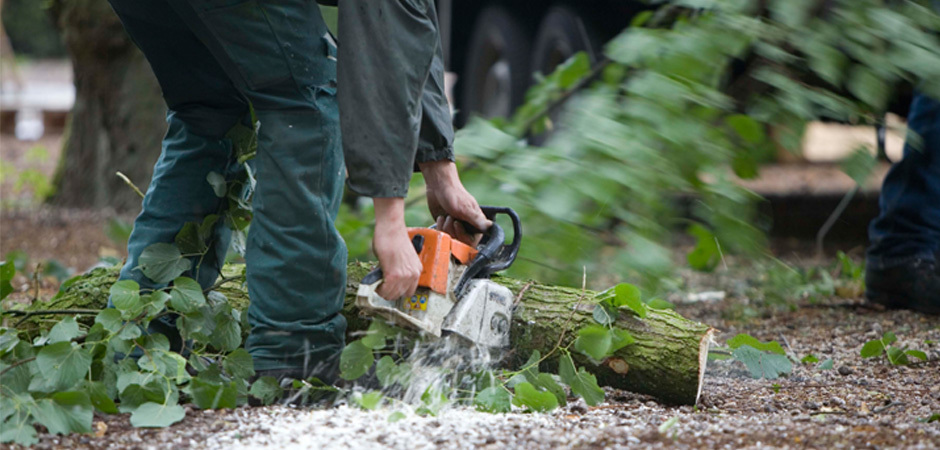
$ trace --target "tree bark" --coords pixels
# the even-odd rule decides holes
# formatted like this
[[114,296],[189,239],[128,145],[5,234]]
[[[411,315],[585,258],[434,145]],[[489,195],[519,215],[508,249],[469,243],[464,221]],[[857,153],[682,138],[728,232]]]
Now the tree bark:
[[66,134],[62,155],[55,177],[56,192],[51,199],[54,204],[71,207],[104,208],[109,207],[119,211],[138,211],[142,201],[114,172],[121,171],[144,190],[149,183],[153,165],[160,152],[160,144],[166,129],[165,118],[166,109],[159,87],[145,58],[127,36],[118,18],[105,0],[54,0],[51,10],[60,28],[73,66],[76,97]]
[[[700,394],[708,349],[713,329],[706,325],[686,319],[670,310],[650,310],[646,318],[640,319],[629,313],[622,313],[616,322],[617,326],[630,332],[637,342],[621,349],[598,365],[576,351],[571,352],[576,362],[597,376],[599,384],[649,395],[669,404],[695,404]],[[494,277],[495,281],[511,289],[518,298],[511,329],[511,349],[503,362],[506,366],[518,368],[536,350],[545,356],[559,345],[568,346],[576,339],[578,329],[592,322],[595,292],[541,284],[504,277]],[[58,299],[29,306],[29,310],[94,309],[105,307],[110,286],[116,280],[118,271],[118,267],[94,270],[71,285]],[[350,333],[366,330],[369,320],[360,316],[354,304],[358,282],[374,265],[354,262],[349,264],[344,314],[348,320]],[[248,303],[247,292],[239,275],[243,265],[228,265],[222,273],[234,281],[221,284],[218,290],[226,296],[234,308],[245,309]],[[35,316],[23,323],[25,327],[50,327],[49,317]],[[558,358],[548,358],[541,369],[554,371]]]

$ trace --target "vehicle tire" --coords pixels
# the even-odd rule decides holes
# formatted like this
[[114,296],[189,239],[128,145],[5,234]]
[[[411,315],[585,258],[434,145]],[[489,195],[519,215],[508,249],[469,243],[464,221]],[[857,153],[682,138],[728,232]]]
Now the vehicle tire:
[[483,117],[509,117],[524,98],[525,92],[530,83],[529,61],[531,46],[530,31],[506,9],[498,6],[489,6],[481,12],[477,19],[470,39],[462,72],[457,81],[460,86],[458,124],[462,125],[473,115],[479,115]]
[[550,9],[542,20],[536,35],[531,64],[531,69],[546,75],[550,73],[559,65],[576,53],[582,51],[586,51],[592,64],[596,62],[601,52],[600,43],[592,31],[592,27],[576,13],[567,8],[556,6]]

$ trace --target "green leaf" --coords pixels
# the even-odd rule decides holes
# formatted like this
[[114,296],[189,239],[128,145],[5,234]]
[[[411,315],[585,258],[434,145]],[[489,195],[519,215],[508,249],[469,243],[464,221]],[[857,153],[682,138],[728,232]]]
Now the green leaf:
[[391,334],[393,334],[395,330],[384,322],[384,320],[376,319],[371,322],[365,336],[361,338],[362,344],[374,350],[379,350],[385,347],[387,338]]
[[206,242],[200,237],[199,230],[199,224],[195,222],[187,222],[176,235],[174,241],[180,252],[187,254],[204,254],[208,249]]
[[54,386],[56,390],[65,391],[72,387],[86,375],[91,365],[92,359],[90,353],[77,344],[70,342],[59,342],[42,347],[36,358],[36,362],[42,376]]
[[605,302],[596,304],[592,315],[595,321],[601,325],[606,326],[611,325],[619,314],[617,310]]
[[394,412],[388,416],[387,421],[390,423],[394,423],[404,419],[407,417],[405,413],[401,411],[396,411]]
[[886,82],[877,75],[870,69],[862,65],[856,64],[851,70],[846,86],[851,94],[868,105],[877,113],[883,111],[886,105],[890,90]]
[[27,420],[16,420],[17,416],[13,416],[10,420],[0,424],[0,442],[7,443],[11,442],[17,444],[27,447],[31,447],[39,442],[36,431],[32,424]]
[[264,405],[270,405],[283,394],[283,390],[280,386],[275,378],[270,376],[265,376],[257,379],[252,385],[249,391],[249,394],[261,400]]
[[225,178],[220,174],[213,171],[208,174],[206,180],[211,186],[216,196],[220,198],[224,198],[226,196],[228,188]]
[[155,427],[160,428],[169,426],[182,420],[185,416],[185,411],[183,407],[177,404],[161,404],[152,402],[148,402],[141,405],[134,410],[130,418],[131,425],[135,427]]
[[779,343],[775,341],[771,341],[764,343],[749,335],[745,334],[739,334],[727,341],[728,346],[733,349],[736,349],[744,345],[746,345],[758,350],[768,352],[775,353],[781,355],[786,355],[785,351]]
[[636,286],[626,283],[620,283],[614,287],[614,292],[613,305],[617,307],[621,307],[625,306],[634,312],[641,318],[647,317],[647,309],[646,304],[642,303],[640,291]]
[[[14,291],[12,283],[16,270],[14,260],[7,260],[0,262],[0,300],[2,300]],[[35,431],[33,431],[33,435],[35,438]],[[29,428],[33,428],[30,425]]]
[[721,259],[721,253],[715,235],[710,231],[704,227],[698,224],[693,224],[688,228],[687,232],[691,235],[696,238],[696,246],[687,254],[687,261],[692,268],[699,271],[712,271],[717,266]]
[[792,364],[786,356],[774,353],[764,352],[749,345],[742,345],[734,350],[733,355],[735,359],[745,364],[753,378],[757,378],[776,379],[781,375],[790,373],[792,369]]
[[725,119],[726,124],[742,139],[747,143],[752,144],[757,144],[761,142],[765,139],[764,127],[758,122],[749,116],[740,114],[735,115],[727,116]]
[[679,416],[677,415],[668,419],[658,427],[658,431],[660,434],[664,434],[677,425],[679,421]]
[[856,185],[863,186],[877,164],[877,159],[866,148],[862,147],[855,151],[841,163],[841,168],[843,172],[855,181]]
[[915,350],[911,349],[912,350],[907,350],[904,352],[905,354],[919,359],[923,361],[927,361],[928,359],[927,354],[924,352],[919,350]]
[[67,342],[81,335],[81,332],[78,325],[73,316],[67,316],[53,326],[48,335],[48,343]]
[[220,409],[225,408],[232,409],[237,406],[237,399],[238,393],[235,381],[225,382],[216,382],[201,374],[190,381],[192,399],[194,404],[201,409]]
[[556,398],[559,405],[567,405],[567,396],[564,389],[555,379],[551,374],[545,373],[540,373],[536,376],[535,381],[528,380],[540,390],[552,393]]
[[931,423],[940,421],[940,413],[935,413],[923,419],[918,419],[919,422],[926,423]]
[[246,379],[255,375],[255,371],[253,367],[253,361],[251,355],[243,348],[238,348],[231,353],[225,356],[223,360],[223,368],[225,372],[232,376]]
[[864,358],[870,358],[879,356],[883,354],[885,347],[881,340],[877,339],[866,342],[863,346],[860,352],[860,356]]
[[540,392],[534,386],[528,382],[520,382],[515,387],[515,395],[512,400],[512,404],[520,407],[524,407],[537,412],[546,412],[554,409],[558,407],[558,402],[556,397],[550,392]]
[[240,325],[231,314],[232,310],[227,304],[223,308],[215,314],[215,322],[211,337],[210,344],[220,350],[225,351],[232,351],[240,346],[242,342]]
[[630,333],[626,330],[618,328],[610,328],[609,332],[611,336],[611,345],[607,355],[610,356],[620,349],[636,342]]
[[805,364],[808,363],[815,363],[819,362],[819,360],[816,356],[812,354],[808,354],[801,359],[800,362]]
[[122,280],[113,284],[110,289],[110,298],[115,307],[120,311],[133,311],[139,308],[140,304],[140,288],[138,282],[131,280]]
[[661,310],[674,310],[675,306],[674,304],[665,300],[657,298],[654,298],[647,303],[647,306],[652,309]]
[[105,386],[101,381],[92,381],[84,380],[83,390],[88,394],[91,404],[99,411],[106,414],[117,414],[119,411],[111,396],[109,395]]
[[481,390],[474,398],[473,403],[479,411],[494,413],[507,413],[511,411],[512,395],[508,390],[500,386],[494,386]]
[[374,357],[372,349],[363,344],[360,339],[348,344],[343,350],[340,356],[340,377],[346,380],[353,380],[357,379],[368,372],[374,361]]
[[114,333],[118,331],[123,324],[120,312],[114,308],[106,308],[98,313],[95,319],[95,323],[100,324],[109,332]]
[[201,307],[206,305],[206,302],[201,285],[190,277],[179,277],[173,280],[173,286],[170,292],[170,306],[175,310],[184,314],[187,314],[197,310]]
[[364,393],[358,391],[353,393],[350,399],[352,403],[361,408],[367,410],[375,410],[380,406],[384,399],[384,397],[380,391],[371,391]]
[[379,359],[379,360],[376,364],[376,368],[375,373],[382,387],[387,387],[397,382],[396,376],[398,372],[398,368],[394,361],[390,356],[386,355]]
[[897,340],[896,335],[892,332],[888,331],[883,334],[882,341],[885,346],[886,346],[890,345],[898,341]]
[[138,268],[149,278],[154,282],[160,284],[168,283],[178,277],[191,268],[191,261],[183,257],[179,250],[174,244],[162,243],[157,243],[151,245],[144,249],[139,259],[139,264]]
[[91,427],[93,415],[93,409],[90,397],[84,392],[72,391],[54,393],[51,398],[39,400],[35,413],[37,421],[48,428],[49,432],[54,434],[87,433],[91,431]]
[[604,400],[605,394],[598,384],[595,375],[589,373],[582,367],[577,369],[570,354],[566,353],[560,357],[559,364],[559,375],[564,383],[568,385],[573,394],[581,396],[589,406],[594,406],[600,403]]
[[906,365],[911,364],[907,356],[907,355],[903,349],[892,346],[887,349],[886,354],[889,361],[893,365]]
[[832,370],[834,365],[834,361],[831,359],[826,359],[819,364],[818,369],[819,370]]
[[602,360],[607,356],[611,347],[611,336],[606,327],[598,325],[589,325],[582,328],[578,331],[578,336],[574,343],[574,348],[578,351],[587,355],[595,360]]

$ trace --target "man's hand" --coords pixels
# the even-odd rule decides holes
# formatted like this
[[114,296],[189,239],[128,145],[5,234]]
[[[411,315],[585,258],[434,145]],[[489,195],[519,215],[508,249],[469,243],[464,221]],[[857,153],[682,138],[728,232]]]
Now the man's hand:
[[383,274],[383,281],[376,291],[384,299],[393,301],[403,297],[411,297],[417,289],[418,282],[422,269],[421,262],[408,235],[404,219],[404,198],[374,198],[374,205],[376,220],[373,241],[373,249],[379,261]]
[[471,234],[461,225],[460,220],[467,222],[478,230],[486,230],[493,224],[483,214],[475,198],[469,194],[460,181],[455,164],[449,160],[419,163],[419,167],[425,178],[427,189],[427,198],[429,210],[437,222],[438,229],[443,231],[463,242],[475,246],[481,236]]

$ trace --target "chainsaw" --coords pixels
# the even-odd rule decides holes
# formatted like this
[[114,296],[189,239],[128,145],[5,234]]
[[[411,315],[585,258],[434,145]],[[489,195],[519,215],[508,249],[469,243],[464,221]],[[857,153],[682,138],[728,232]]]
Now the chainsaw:
[[[514,262],[520,246],[521,230],[519,217],[512,209],[499,207],[481,207],[485,216],[494,222],[490,228],[482,232],[482,239],[476,248],[469,246],[434,228],[408,228],[409,235],[422,263],[422,268],[416,293],[411,297],[389,300],[378,295],[376,290],[382,282],[382,268],[374,269],[361,280],[355,304],[363,314],[381,317],[396,325],[424,332],[435,337],[451,334],[477,345],[496,349],[508,347],[513,300],[511,291],[489,279],[492,274],[506,269]],[[507,245],[504,231],[494,220],[497,214],[507,214],[512,220],[513,233],[512,241]]]

